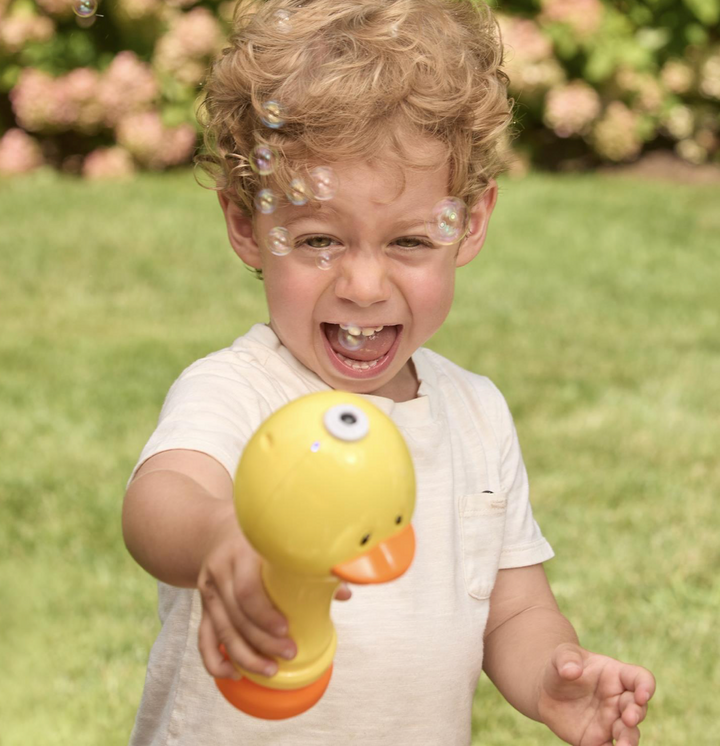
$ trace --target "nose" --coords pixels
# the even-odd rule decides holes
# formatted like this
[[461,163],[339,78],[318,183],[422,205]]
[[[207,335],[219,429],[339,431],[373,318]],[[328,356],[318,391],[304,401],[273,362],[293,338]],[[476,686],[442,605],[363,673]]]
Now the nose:
[[374,252],[366,251],[355,252],[349,251],[339,260],[340,268],[334,291],[338,297],[352,302],[361,307],[368,307],[376,303],[388,300],[391,294],[391,284],[385,259],[382,255],[378,256]]

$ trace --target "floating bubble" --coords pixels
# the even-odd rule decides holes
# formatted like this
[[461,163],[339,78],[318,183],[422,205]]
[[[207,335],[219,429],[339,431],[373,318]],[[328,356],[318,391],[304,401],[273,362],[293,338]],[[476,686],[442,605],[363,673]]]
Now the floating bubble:
[[281,104],[275,101],[268,101],[262,104],[262,113],[261,122],[271,129],[280,129],[285,123],[285,118],[286,116],[285,107]]
[[315,198],[322,201],[326,201],[332,199],[335,195],[339,185],[339,181],[337,176],[333,169],[329,167],[320,166],[313,169],[310,173],[310,188]]
[[465,235],[467,224],[467,218],[466,207],[463,201],[454,197],[446,197],[435,205],[432,211],[430,219],[426,222],[426,229],[430,238],[435,242],[440,244],[449,245],[456,243]]
[[289,33],[292,29],[292,17],[293,13],[291,11],[284,9],[279,9],[273,13],[272,20],[276,29],[284,33]]
[[292,251],[292,240],[289,231],[282,227],[274,227],[269,232],[267,238],[267,245],[271,253],[277,256],[284,256],[288,254]]
[[338,333],[338,341],[343,348],[351,352],[361,349],[365,343],[365,339],[362,334],[360,326],[353,324],[347,324],[348,328],[346,329],[341,326]]
[[272,148],[264,145],[257,145],[251,152],[249,161],[252,169],[260,175],[269,175],[273,173],[276,159],[276,155]]
[[277,198],[275,194],[271,189],[266,188],[260,190],[256,195],[254,203],[257,210],[264,214],[270,214],[274,212],[277,206]]
[[72,8],[74,13],[81,18],[88,18],[94,15],[98,8],[97,0],[73,0]]
[[310,194],[307,186],[303,179],[296,177],[290,183],[287,193],[287,198],[293,205],[300,206],[306,204],[310,198]]
[[319,269],[324,270],[330,270],[333,264],[334,258],[332,253],[328,251],[322,251],[316,258],[316,265]]

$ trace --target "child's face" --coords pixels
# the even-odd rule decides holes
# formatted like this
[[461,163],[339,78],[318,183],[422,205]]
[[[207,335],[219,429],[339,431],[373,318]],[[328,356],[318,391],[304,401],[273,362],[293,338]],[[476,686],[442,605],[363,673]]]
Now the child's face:
[[[234,205],[221,197],[232,245],[247,265],[262,268],[272,330],[299,361],[334,389],[383,396],[402,401],[416,397],[418,382],[409,357],[441,327],[453,303],[455,268],[469,262],[481,248],[497,193],[494,183],[470,214],[471,235],[458,245],[433,244],[424,225],[436,204],[448,195],[448,166],[432,172],[406,170],[406,188],[398,195],[397,167],[356,163],[333,166],[341,184],[335,197],[317,211],[310,206],[283,205],[270,215],[258,214],[253,227]],[[278,224],[290,230],[295,248],[286,256],[273,255],[266,246],[265,237]],[[343,249],[327,271],[317,268],[316,257],[326,246],[333,252]],[[341,344],[339,324],[360,326],[368,335],[350,336],[350,344]],[[381,333],[369,331],[383,326]]]

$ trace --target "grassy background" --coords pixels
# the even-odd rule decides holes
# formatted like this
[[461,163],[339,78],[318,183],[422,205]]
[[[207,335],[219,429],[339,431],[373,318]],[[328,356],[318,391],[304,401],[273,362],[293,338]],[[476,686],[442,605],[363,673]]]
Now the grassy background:
[[[478,259],[459,273],[456,304],[449,320],[429,345],[466,367],[490,376],[503,390],[514,413],[530,474],[536,515],[558,556],[547,568],[560,603],[588,648],[649,666],[659,680],[643,743],[676,746],[716,744],[720,600],[720,547],[716,501],[720,488],[717,454],[720,417],[719,190],[588,176],[532,176],[521,182],[505,182],[486,247]],[[0,671],[0,746],[126,744],[141,691],[148,652],[158,628],[154,582],[128,557],[121,540],[119,516],[125,481],[154,424],[169,385],[189,362],[229,343],[255,321],[266,319],[262,287],[231,254],[216,201],[185,172],[118,185],[92,185],[47,174],[0,184]],[[553,734],[514,712],[483,678],[474,707],[475,746],[556,744]]]

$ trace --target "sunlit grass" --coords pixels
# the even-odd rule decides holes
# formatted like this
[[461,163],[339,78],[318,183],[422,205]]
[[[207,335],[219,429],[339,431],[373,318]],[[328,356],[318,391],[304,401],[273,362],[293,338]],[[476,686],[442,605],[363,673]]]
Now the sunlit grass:
[[[587,647],[651,667],[660,686],[644,731],[644,742],[666,746],[714,744],[719,676],[716,624],[720,613],[720,550],[716,504],[720,483],[716,456],[720,418],[719,190],[593,177],[534,177],[504,184],[486,247],[478,259],[458,274],[457,300],[448,322],[428,345],[463,365],[493,378],[513,409],[530,475],[536,516],[558,555],[547,567],[557,596]],[[157,631],[154,582],[127,556],[120,534],[119,511],[126,478],[154,425],[168,386],[189,362],[228,343],[266,315],[262,288],[230,251],[215,196],[198,188],[188,172],[118,185],[93,185],[46,175],[0,184],[0,448],[0,662],[0,745],[126,744],[143,684],[147,654]],[[483,678],[475,699],[475,746],[558,743],[542,727],[516,714]]]

